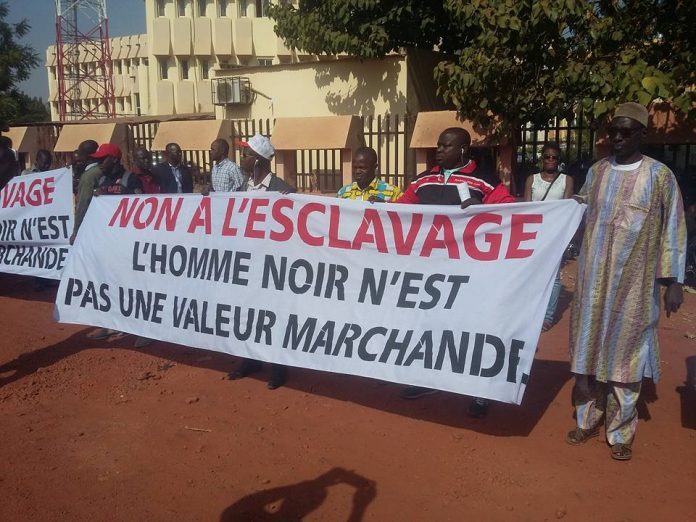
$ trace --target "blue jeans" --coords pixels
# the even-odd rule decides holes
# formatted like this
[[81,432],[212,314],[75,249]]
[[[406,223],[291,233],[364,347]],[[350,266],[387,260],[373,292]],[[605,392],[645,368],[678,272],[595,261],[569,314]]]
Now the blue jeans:
[[552,291],[545,315],[545,322],[553,323],[555,319],[556,311],[558,304],[561,289],[560,266],[555,279]]

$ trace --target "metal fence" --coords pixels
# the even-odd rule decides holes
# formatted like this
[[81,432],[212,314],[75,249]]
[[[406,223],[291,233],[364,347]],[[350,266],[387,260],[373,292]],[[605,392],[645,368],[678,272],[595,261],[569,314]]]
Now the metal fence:
[[[382,179],[403,188],[415,165],[415,154],[408,147],[415,117],[394,115],[381,116],[361,117],[363,124],[363,143],[377,150]],[[299,191],[328,193],[335,192],[342,186],[342,155],[340,149],[303,149],[296,151],[297,179],[297,187]],[[257,132],[272,139],[273,121],[269,119],[257,120],[233,120],[235,139],[247,140]],[[232,146],[234,159],[238,162],[241,156],[236,141]]]
[[[556,142],[560,145],[561,153],[561,167],[567,173],[579,178],[583,178],[587,168],[595,158],[595,152],[596,130],[580,115],[570,119],[557,118],[543,126],[534,126],[529,124],[520,129],[520,138],[517,149],[517,163],[512,184],[520,197],[524,191],[525,181],[528,175],[539,171],[542,146],[548,142]],[[578,179],[576,179],[575,188],[579,188]]]

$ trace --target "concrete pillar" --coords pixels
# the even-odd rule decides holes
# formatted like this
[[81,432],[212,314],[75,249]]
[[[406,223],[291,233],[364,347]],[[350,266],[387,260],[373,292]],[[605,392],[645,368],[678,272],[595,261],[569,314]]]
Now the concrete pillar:
[[276,151],[276,174],[287,183],[296,187],[297,185],[297,172],[296,151],[291,150]]

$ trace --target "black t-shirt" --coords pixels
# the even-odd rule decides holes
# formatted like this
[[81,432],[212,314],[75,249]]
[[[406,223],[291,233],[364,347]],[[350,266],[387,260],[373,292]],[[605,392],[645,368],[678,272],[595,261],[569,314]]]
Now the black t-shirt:
[[119,169],[116,173],[111,176],[103,176],[100,180],[98,190],[101,195],[126,195],[135,194],[136,189],[139,189],[142,193],[142,183],[137,175],[123,169]]

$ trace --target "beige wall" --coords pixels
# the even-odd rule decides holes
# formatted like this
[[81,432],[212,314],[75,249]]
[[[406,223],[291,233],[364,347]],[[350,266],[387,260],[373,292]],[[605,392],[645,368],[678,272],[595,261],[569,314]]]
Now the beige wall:
[[278,65],[266,68],[252,67],[219,72],[221,76],[242,76],[250,79],[251,87],[255,94],[251,105],[229,105],[216,108],[216,117],[229,119],[343,115],[365,115],[404,114],[407,110],[407,69],[405,57],[393,56],[378,60],[341,59],[323,62],[311,62],[287,65]]
[[[204,77],[212,78],[216,69],[232,67],[257,67],[264,63],[292,63],[300,60],[298,55],[286,49],[273,30],[274,24],[269,18],[256,15],[253,1],[249,1],[247,13],[241,13],[239,1],[228,0],[224,16],[220,16],[220,2],[216,0],[207,0],[205,11],[200,13],[198,0],[186,2],[184,16],[179,16],[177,2],[170,0],[164,2],[164,17],[157,14],[157,0],[145,0],[147,34],[150,41],[148,85],[150,92],[170,92],[170,83],[173,90],[173,100],[169,94],[162,100],[154,96],[148,110],[150,114],[164,115],[213,111],[210,80]],[[167,68],[167,79],[162,78],[162,66]],[[187,67],[188,79],[184,71]]]
[[[149,101],[148,62],[148,56],[149,48],[147,35],[143,34],[111,38],[110,43],[112,58],[112,69],[117,116],[124,116],[137,115],[139,105],[142,114],[148,114]],[[49,88],[49,100],[52,120],[58,120],[58,102],[57,60],[55,46],[49,46],[46,51],[46,64]],[[93,108],[99,106],[102,101],[95,97],[96,93],[92,89],[86,88],[81,93],[80,103],[85,107]],[[81,52],[80,67],[89,70],[96,67],[97,63],[89,59],[90,57]]]
[[[187,0],[184,16],[179,16],[177,1],[164,0],[164,17],[157,14],[157,0],[145,0],[146,34],[111,39],[114,80],[118,115],[163,115],[216,112],[219,118],[264,118],[296,116],[404,114],[422,107],[434,109],[424,94],[431,85],[432,70],[421,74],[419,61],[408,65],[409,71],[419,71],[417,75],[427,79],[422,85],[407,77],[406,59],[400,55],[372,61],[311,56],[305,52],[288,49],[275,34],[273,21],[266,17],[257,17],[253,1],[249,0],[247,12],[240,16],[240,1],[227,1],[226,17],[219,16],[219,0],[207,0],[204,16],[200,16],[198,0]],[[252,87],[257,93],[252,105],[213,107],[210,78],[222,75],[246,76],[251,79]],[[58,119],[56,68],[55,50],[51,47],[47,51],[46,63],[49,79],[52,119]],[[84,103],[93,108],[100,102],[86,93]]]

